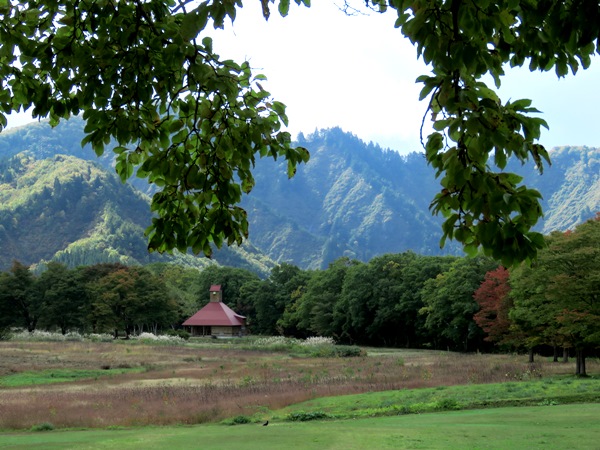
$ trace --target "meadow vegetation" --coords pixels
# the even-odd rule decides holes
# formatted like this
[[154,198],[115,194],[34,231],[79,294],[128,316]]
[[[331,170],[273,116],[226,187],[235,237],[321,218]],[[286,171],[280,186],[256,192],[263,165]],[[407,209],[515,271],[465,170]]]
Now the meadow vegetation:
[[[599,384],[595,378],[579,380],[568,376],[572,366],[538,358],[535,364],[528,364],[525,355],[499,355],[464,354],[427,350],[405,350],[358,348],[357,356],[325,350],[338,348],[331,341],[314,339],[305,341],[279,338],[256,338],[225,340],[173,340],[171,344],[147,338],[127,341],[102,342],[98,340],[39,341],[12,339],[0,343],[0,429],[97,428],[220,422],[233,424],[254,423],[267,419],[277,421],[303,421],[312,419],[361,417],[506,405],[533,405],[596,401],[600,398]],[[599,373],[598,361],[592,360],[589,366],[590,373]],[[369,393],[366,397],[336,397]]]

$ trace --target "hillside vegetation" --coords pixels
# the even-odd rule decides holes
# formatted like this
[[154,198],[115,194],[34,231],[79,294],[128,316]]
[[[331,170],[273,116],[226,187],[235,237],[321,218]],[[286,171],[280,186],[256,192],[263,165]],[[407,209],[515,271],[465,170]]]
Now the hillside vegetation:
[[[451,241],[441,250],[439,246],[442,219],[431,215],[428,205],[440,186],[421,153],[412,153],[404,156],[371,143],[366,144],[351,134],[335,128],[298,136],[298,143],[311,151],[311,161],[299,168],[295,177],[289,181],[284,165],[268,160],[258,160],[255,170],[256,186],[242,201],[250,219],[250,241],[240,250],[216,252],[214,259],[219,263],[249,268],[265,275],[275,262],[289,262],[306,269],[323,268],[341,256],[367,261],[377,255],[410,251],[425,255],[460,255],[460,247]],[[0,134],[0,170],[3,232],[0,268],[7,268],[14,257],[29,264],[43,260],[54,259],[73,264],[108,261],[153,261],[156,257],[145,254],[146,241],[142,231],[151,223],[148,200],[100,169],[114,173],[110,152],[98,159],[90,148],[80,148],[83,123],[79,118],[73,118],[52,129],[44,121]],[[594,215],[600,208],[600,150],[586,147],[562,147],[551,151],[553,165],[540,177],[532,164],[521,166],[514,163],[509,169],[525,176],[525,182],[542,193],[546,217],[536,227],[543,233],[571,228]],[[154,189],[145,180],[133,177],[128,184],[150,196]],[[186,258],[186,263],[200,267],[209,263],[206,259]],[[24,150],[27,154],[10,160]]]
[[[178,253],[172,255],[160,255],[156,253],[148,253],[144,231],[151,219],[148,197],[128,184],[123,184],[112,174],[99,164],[72,156],[57,155],[43,159],[36,159],[33,153],[27,151],[0,162],[0,270],[7,270],[15,259],[27,265],[38,264],[50,261],[62,262],[71,267],[107,262],[129,264],[145,264],[162,261],[171,261],[186,266],[202,268],[215,262],[206,258]],[[235,247],[223,249],[214,256],[219,264],[243,267],[264,275],[274,263],[247,245],[242,249]]]

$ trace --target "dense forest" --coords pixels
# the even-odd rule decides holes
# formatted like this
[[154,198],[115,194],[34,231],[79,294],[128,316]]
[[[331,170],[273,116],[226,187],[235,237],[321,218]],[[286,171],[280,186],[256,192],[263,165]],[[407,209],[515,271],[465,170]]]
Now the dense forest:
[[571,349],[577,356],[577,373],[585,373],[585,354],[600,347],[600,277],[600,219],[600,215],[567,232],[555,232],[548,236],[548,245],[533,266],[522,265],[508,271],[487,257],[426,256],[410,252],[378,256],[365,263],[345,257],[339,258],[323,270],[304,270],[289,264],[276,265],[267,279],[241,268],[210,266],[201,271],[158,262],[144,267],[116,264],[102,264],[71,269],[60,263],[50,263],[43,273],[36,275],[27,267],[15,261],[9,271],[0,274],[0,315],[2,328],[16,327],[68,331],[130,333],[147,330],[163,332],[179,328],[183,321],[208,302],[209,286],[222,284],[224,301],[239,314],[246,316],[249,329],[255,334],[303,337],[328,336],[339,342],[365,345],[444,349],[464,351],[522,350],[540,347]]

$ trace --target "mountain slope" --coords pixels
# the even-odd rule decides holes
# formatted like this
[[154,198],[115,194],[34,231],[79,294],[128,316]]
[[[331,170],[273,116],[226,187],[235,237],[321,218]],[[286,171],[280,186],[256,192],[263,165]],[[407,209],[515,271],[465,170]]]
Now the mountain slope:
[[420,154],[412,154],[406,157],[371,144],[367,145],[354,136],[335,128],[311,134],[308,138],[300,137],[300,144],[306,146],[311,153],[310,162],[298,168],[295,178],[288,180],[281,165],[270,161],[260,161],[255,171],[256,186],[249,196],[253,203],[243,203],[250,210],[250,230],[252,241],[276,260],[284,260],[286,255],[280,252],[284,247],[273,247],[272,228],[263,217],[275,216],[279,219],[276,228],[295,233],[305,245],[295,250],[295,260],[311,260],[311,267],[321,267],[342,255],[367,260],[378,254],[411,250],[424,254],[458,253],[458,246],[451,244],[441,251],[439,245],[441,219],[431,216],[427,208],[435,193],[436,187],[433,174]]
[[[404,156],[371,143],[367,145],[351,134],[335,128],[297,137],[299,144],[309,148],[312,160],[298,168],[296,176],[288,180],[284,161],[258,160],[255,169],[256,187],[242,202],[249,214],[251,242],[238,251],[235,247],[216,253],[217,261],[233,265],[258,266],[267,271],[273,261],[294,263],[303,268],[321,268],[341,256],[367,260],[379,254],[411,250],[423,254],[461,254],[461,249],[450,241],[443,250],[439,248],[441,218],[431,216],[428,206],[440,187],[422,154],[414,153]],[[50,257],[81,261],[94,249],[119,258],[132,258],[141,263],[149,260],[142,231],[151,222],[146,200],[131,214],[126,205],[135,203],[131,196],[145,198],[132,192],[117,194],[109,179],[96,174],[98,163],[113,173],[111,152],[98,159],[89,147],[81,149],[83,120],[75,118],[52,129],[42,122],[0,134],[0,172],[6,179],[13,171],[7,158],[25,149],[38,160],[50,157],[43,170],[50,170],[52,164],[67,164],[72,169],[79,164],[85,171],[65,184],[73,187],[68,212],[63,208],[65,218],[87,220],[87,225],[66,223],[59,226],[61,216],[51,208],[43,214],[52,215],[46,236],[36,241],[23,237],[31,230],[31,236],[44,234],[39,217],[32,215],[26,220],[19,219],[22,230],[11,229],[10,213],[5,212],[1,224],[12,233],[21,233],[24,244],[0,243],[12,255],[21,253],[46,259]],[[550,151],[553,163],[540,177],[533,165],[510,164],[508,169],[524,176],[524,183],[542,192],[545,217],[536,228],[543,232],[570,228],[595,214],[600,208],[600,149],[565,147]],[[48,175],[27,169],[15,186],[32,186],[30,190],[47,203],[54,194],[54,177],[64,186],[61,174]],[[95,161],[90,169],[65,157],[55,158],[58,153]],[[152,194],[152,188],[144,180],[133,178],[130,183],[144,192]],[[0,215],[5,205],[6,186],[0,189]],[[32,187],[34,177],[44,178],[45,188]],[[100,199],[105,193],[114,199],[106,205]],[[81,182],[92,184],[88,191],[82,191]],[[44,202],[29,208],[44,211]],[[103,207],[91,210],[85,206],[90,204]],[[128,199],[123,206],[115,196]],[[11,203],[20,195],[13,192]],[[71,242],[65,236],[78,236]]]
[[0,171],[0,270],[6,270],[14,259],[28,265],[53,260],[60,261],[72,266],[91,264],[102,262],[121,262],[127,264],[144,264],[157,261],[175,261],[185,266],[202,267],[215,262],[247,268],[261,274],[267,274],[274,263],[248,245],[242,249],[234,248],[216,252],[215,261],[175,252],[173,256],[148,253],[144,230],[151,220],[148,198],[127,184],[123,184],[113,175],[97,164],[71,156],[60,155],[40,160],[36,159],[28,152],[23,152],[2,163],[4,169]]

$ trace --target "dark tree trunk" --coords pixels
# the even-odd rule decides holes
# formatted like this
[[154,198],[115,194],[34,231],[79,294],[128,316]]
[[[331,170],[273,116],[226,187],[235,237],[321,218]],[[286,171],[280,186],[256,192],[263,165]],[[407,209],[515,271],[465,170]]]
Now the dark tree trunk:
[[585,355],[584,349],[576,349],[576,375],[582,377],[587,377]]
[[558,348],[555,344],[553,347],[553,362],[558,362],[559,355]]
[[36,328],[37,323],[37,319],[33,317],[31,317],[27,311],[24,315],[24,317],[26,324],[28,332],[32,333]]
[[529,349],[529,363],[534,363],[534,349],[533,347]]
[[567,347],[563,347],[563,357],[562,362],[564,363],[568,363],[569,357],[569,349]]

